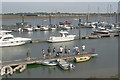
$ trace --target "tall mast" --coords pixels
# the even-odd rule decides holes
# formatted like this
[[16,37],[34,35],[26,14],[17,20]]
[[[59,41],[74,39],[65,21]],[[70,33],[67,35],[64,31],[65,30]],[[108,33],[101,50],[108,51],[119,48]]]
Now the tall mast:
[[24,26],[24,14],[22,14],[22,22]]
[[88,24],[89,17],[89,13],[90,7],[89,9],[90,6],[88,4],[88,9],[86,21]]
[[97,8],[98,12],[98,22],[99,20],[99,7]]
[[50,13],[49,20],[50,26],[51,24],[51,15]]
[[110,3],[110,22],[112,22],[112,5]]

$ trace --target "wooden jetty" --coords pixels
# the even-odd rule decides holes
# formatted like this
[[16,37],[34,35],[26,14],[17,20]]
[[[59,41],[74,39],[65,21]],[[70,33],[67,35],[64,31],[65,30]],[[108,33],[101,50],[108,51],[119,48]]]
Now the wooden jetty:
[[[80,38],[83,39],[98,39],[106,37],[114,37],[119,36],[120,38],[120,34],[114,33],[112,34],[104,34],[94,35],[84,36]],[[31,40],[31,43],[38,43],[43,42],[47,42],[47,39],[43,38],[45,39],[41,39]],[[76,37],[75,40],[78,40],[79,38],[80,37]]]
[[15,60],[7,61],[2,61],[2,63],[0,63],[0,65],[5,66],[15,66],[23,64],[30,64],[37,63],[41,63],[45,61],[56,61],[57,59],[61,59],[70,60],[75,58],[73,57],[86,56],[97,56],[98,54],[90,52],[88,53],[77,55],[72,55],[60,57],[53,57],[44,59],[41,57],[34,58],[30,58],[30,60],[24,59]]
[[[7,68],[9,68],[9,70],[10,74],[14,74],[12,73],[17,70],[14,69],[18,69],[17,68],[22,66],[21,71],[19,72],[21,72],[26,68],[27,64],[41,63],[45,61],[58,61],[56,60],[61,59],[69,61],[73,61],[74,59],[74,57],[87,56],[92,56],[90,57],[96,56],[99,54],[89,52],[89,53],[82,54],[78,55],[71,55],[59,57],[53,57],[44,59],[40,57],[34,58],[30,58],[29,60],[25,59],[14,60],[10,61],[2,61],[2,63],[0,63],[1,66],[2,64],[1,75],[4,75],[5,71],[3,71]],[[16,68],[12,69],[12,67],[15,67],[13,66],[18,66]]]

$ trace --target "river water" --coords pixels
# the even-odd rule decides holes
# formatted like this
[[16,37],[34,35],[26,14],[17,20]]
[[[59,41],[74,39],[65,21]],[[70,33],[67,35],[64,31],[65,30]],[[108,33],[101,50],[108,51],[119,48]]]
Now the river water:
[[[92,39],[88,39],[76,40],[68,42],[56,43],[49,43],[45,42],[37,43],[29,43],[24,45],[12,47],[6,47],[2,48],[2,60],[4,61],[20,59],[25,59],[27,50],[30,49],[31,54],[31,57],[42,57],[41,51],[43,47],[44,48],[46,53],[47,53],[47,48],[50,46],[52,50],[55,47],[57,51],[61,45],[62,46],[64,47],[67,46],[67,48],[70,48],[72,52],[73,46],[78,46],[81,51],[82,45],[83,44],[87,45],[86,46],[86,51],[89,52],[90,52],[92,48],[94,48],[96,53],[100,54],[96,57],[86,62],[78,63],[70,62],[73,63],[75,65],[75,69],[70,71],[64,71],[60,68],[57,66],[49,66],[35,65],[37,64],[32,65],[28,65],[26,70],[24,72],[20,73],[15,73],[11,76],[7,76],[7,77],[12,78],[83,78],[98,77],[102,77],[107,78],[118,74],[118,37],[112,37],[110,38]],[[58,31],[37,31],[35,32],[25,32],[21,33],[17,32],[13,32],[11,33],[15,36],[32,38],[33,39],[48,38],[51,33],[54,35],[58,36],[59,35]],[[42,19],[31,19],[26,21],[33,25],[36,24],[41,24],[44,22],[44,24],[49,24],[49,22],[47,20],[45,23]],[[78,21],[75,21],[72,19],[71,18],[65,19],[61,18],[63,19],[56,19],[54,22],[54,20],[52,21],[56,24],[61,21],[70,20],[74,21],[71,23],[74,25],[77,25]],[[92,29],[87,29],[83,28],[85,29],[81,29],[81,36],[90,35]],[[21,22],[21,20],[17,19],[19,20],[3,20],[3,24],[7,24],[6,25],[10,24],[14,24],[17,22]],[[73,30],[69,30],[69,33],[78,35],[78,29],[71,29]],[[91,19],[91,21],[94,21],[94,19]],[[116,19],[112,19],[113,21]]]

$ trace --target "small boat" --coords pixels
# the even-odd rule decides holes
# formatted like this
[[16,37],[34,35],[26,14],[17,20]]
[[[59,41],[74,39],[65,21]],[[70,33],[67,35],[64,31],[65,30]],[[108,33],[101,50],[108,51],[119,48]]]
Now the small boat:
[[75,66],[73,64],[69,63],[62,59],[58,59],[57,61],[59,66],[64,70],[70,70],[75,68]]
[[40,30],[40,27],[42,26],[36,25],[38,26],[34,26],[34,31]]
[[12,67],[8,66],[5,66],[1,68],[1,73],[0,71],[2,77],[4,75],[10,75],[8,74],[12,75],[13,74],[13,70]]
[[52,42],[58,42],[71,41],[75,39],[76,35],[69,35],[67,31],[60,31],[60,36],[59,37],[51,36],[50,37],[47,41],[50,42],[54,43]]
[[41,31],[48,31],[49,30],[49,26],[47,25],[41,25],[40,30]]
[[14,68],[13,71],[13,72],[17,71],[21,72],[25,70],[26,69],[26,65],[24,64],[22,65],[20,65]]
[[27,27],[22,30],[24,31],[28,31],[29,32],[33,31],[33,28],[31,27]]
[[107,30],[103,27],[99,27],[99,28],[93,30],[93,34],[109,34],[109,31]]
[[41,64],[49,66],[56,66],[57,64],[57,62],[51,61],[45,61]]
[[64,22],[59,22],[59,29],[66,30],[72,29],[73,27],[73,25],[71,25],[72,21],[66,21]]
[[92,57],[88,56],[84,56],[82,57],[75,57],[75,62],[82,62],[87,61]]

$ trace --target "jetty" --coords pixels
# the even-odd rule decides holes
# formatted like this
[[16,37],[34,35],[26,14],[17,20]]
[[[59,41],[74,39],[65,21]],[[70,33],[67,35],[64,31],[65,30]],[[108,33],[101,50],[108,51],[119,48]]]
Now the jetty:
[[[88,52],[90,53],[86,53],[78,55],[69,55],[65,56],[55,57],[45,58],[45,59],[41,57],[35,57],[31,58],[29,57],[28,59],[28,57],[24,59],[13,60],[9,61],[2,61],[2,63],[0,63],[0,65],[2,65],[1,71],[1,75],[4,75],[5,71],[5,69],[9,69],[9,73],[12,74],[13,74],[14,71],[17,71],[15,70],[20,68],[20,72],[23,72],[21,71],[25,70],[26,66],[29,64],[33,64],[37,63],[35,64],[39,63],[40,64],[45,61],[57,61],[58,59],[62,59],[68,61],[73,61],[75,57],[88,56],[89,56],[93,57],[99,55],[96,53]],[[11,67],[16,67],[14,69]]]
[[[93,35],[86,36],[82,36],[80,39],[100,39],[106,37],[120,37],[120,34],[116,33],[112,33],[114,34],[105,34]],[[47,40],[49,39],[43,38],[45,39],[40,39],[32,40],[29,42],[34,43],[47,42]],[[77,40],[80,38],[78,37],[79,36],[75,37],[75,40]]]

